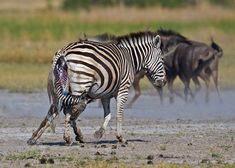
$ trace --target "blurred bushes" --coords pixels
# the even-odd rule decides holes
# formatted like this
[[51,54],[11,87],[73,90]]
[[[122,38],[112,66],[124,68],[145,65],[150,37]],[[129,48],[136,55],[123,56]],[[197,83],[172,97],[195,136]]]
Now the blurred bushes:
[[235,4],[235,0],[210,0],[208,1],[212,4],[228,7],[233,6]]
[[120,1],[122,0],[64,0],[62,6],[63,9],[68,10],[74,10],[79,8],[82,9],[88,9],[92,6],[112,6],[120,4]]
[[[62,6],[63,9],[68,10],[84,9],[88,9],[92,6],[113,6],[122,4],[126,6],[132,7],[133,6],[142,8],[146,7],[155,6],[160,6],[170,8],[174,8],[183,7],[186,5],[195,5],[201,1],[205,1],[203,0],[64,0]],[[219,5],[223,6],[227,6],[234,5],[234,2],[235,0],[206,0],[211,4]]]
[[152,6],[156,6],[171,7],[169,8],[176,7],[181,7],[186,4],[195,1],[196,3],[196,0],[64,0],[63,3],[62,8],[68,10],[74,10],[79,8],[82,9],[88,9],[92,6],[113,6],[123,4],[126,6],[146,7]]
[[164,0],[123,0],[123,4],[127,6],[131,6],[144,7],[155,6],[157,5],[165,7],[180,7],[184,5],[188,0],[166,0],[168,1]]

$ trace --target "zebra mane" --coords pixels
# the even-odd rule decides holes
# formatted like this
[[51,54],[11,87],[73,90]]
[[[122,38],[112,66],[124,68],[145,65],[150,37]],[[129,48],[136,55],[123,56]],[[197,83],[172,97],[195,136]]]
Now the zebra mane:
[[140,38],[144,37],[148,36],[146,37],[151,37],[151,38],[157,35],[157,33],[149,31],[141,31],[143,32],[139,32],[131,33],[127,35],[122,36],[118,36],[116,39],[116,40],[119,44],[122,40],[126,40],[136,38]]
[[142,31],[140,32],[136,32],[121,36],[116,36],[112,34],[106,33],[105,33],[91,37],[79,38],[78,42],[95,41],[101,42],[114,43],[120,43],[124,40],[127,40],[135,38],[142,38],[147,36],[147,37],[151,38],[156,36],[157,34],[156,32],[146,31]]
[[107,33],[102,33],[104,34],[97,35],[93,38],[95,38],[101,41],[115,41],[117,37],[115,35]]
[[164,36],[177,36],[185,40],[187,40],[189,39],[179,33],[175,31],[168,29],[169,30],[165,29],[159,28],[161,29],[157,30],[157,32],[161,37],[161,35]]

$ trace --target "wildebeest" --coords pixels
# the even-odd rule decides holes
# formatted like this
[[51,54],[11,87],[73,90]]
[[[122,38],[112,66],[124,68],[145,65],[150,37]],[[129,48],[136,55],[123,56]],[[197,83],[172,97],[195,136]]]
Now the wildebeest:
[[[219,60],[222,56],[223,52],[222,48],[212,40],[210,47],[207,44],[190,40],[183,36],[171,30],[165,30],[161,29],[157,31],[161,36],[162,41],[163,49],[166,53],[163,56],[166,73],[168,88],[170,93],[169,95],[171,104],[173,101],[173,97],[174,93],[176,93],[173,89],[173,83],[178,75],[185,87],[184,91],[185,95],[185,100],[188,101],[188,95],[189,93],[193,99],[194,95],[189,87],[191,78],[193,80],[196,86],[196,91],[198,91],[201,87],[198,77],[200,77],[206,84],[206,94],[205,99],[207,103],[209,100],[209,85],[210,77],[212,76],[219,98],[221,99],[218,86],[218,68]],[[140,71],[140,72],[136,74],[133,85],[135,92],[134,96],[128,105],[130,108],[140,95],[141,93],[140,85],[139,84],[141,79],[144,77],[145,73],[144,71]],[[163,99],[162,88],[154,87],[159,91],[161,102]]]
[[[210,101],[209,100],[209,91],[210,77],[212,77],[213,81],[214,82],[217,93],[220,100],[221,101],[222,101],[222,97],[221,99],[218,83],[218,74],[219,64],[219,60],[222,56],[223,55],[223,51],[221,47],[217,44],[215,43],[213,39],[211,39],[211,43],[210,47],[214,49],[214,55],[215,55],[211,63],[205,68],[200,72],[198,76],[205,82],[206,86],[206,102]],[[192,79],[194,82],[196,86],[196,92],[198,92],[201,88],[200,82],[199,81],[197,77],[193,77]]]

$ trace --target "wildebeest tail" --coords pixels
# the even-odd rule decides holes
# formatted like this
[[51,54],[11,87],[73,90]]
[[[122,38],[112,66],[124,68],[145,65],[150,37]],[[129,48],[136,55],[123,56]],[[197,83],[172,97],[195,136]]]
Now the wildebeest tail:
[[219,57],[220,59],[223,55],[223,51],[221,47],[216,43],[215,42],[212,37],[211,40],[211,46],[215,51],[215,56]]

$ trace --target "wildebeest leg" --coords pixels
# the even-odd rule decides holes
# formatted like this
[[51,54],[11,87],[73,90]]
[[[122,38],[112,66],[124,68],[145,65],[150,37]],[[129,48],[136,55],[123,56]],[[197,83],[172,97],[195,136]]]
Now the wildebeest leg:
[[190,79],[182,77],[181,75],[180,77],[181,81],[183,81],[185,87],[184,90],[185,98],[185,102],[188,102],[188,96],[190,93],[191,98],[194,99],[194,96],[191,89],[190,88]]
[[207,73],[203,71],[200,75],[201,79],[205,82],[206,88],[205,102],[208,103],[209,101],[209,89],[210,77],[210,73]]
[[101,102],[103,106],[104,112],[104,120],[103,124],[98,131],[95,132],[94,135],[95,138],[98,139],[102,138],[103,134],[104,134],[108,124],[111,118],[110,105],[110,98],[105,98],[107,99],[101,99]]
[[131,108],[134,102],[138,99],[141,94],[140,83],[140,79],[142,78],[135,78],[134,83],[133,81],[133,86],[135,94],[133,98],[131,100],[129,104],[128,102],[127,108]]
[[26,142],[30,145],[32,145],[36,143],[37,139],[41,138],[40,137],[46,129],[47,128],[50,126],[51,121],[55,120],[54,119],[58,114],[58,112],[56,106],[52,105],[51,105],[47,115],[43,121],[41,123],[39,127],[32,135],[32,137]]
[[156,87],[157,90],[159,94],[160,98],[160,101],[162,105],[163,103],[163,88],[161,87]]
[[209,87],[210,81],[209,77],[208,77],[204,78],[204,80],[206,85],[206,89],[205,102],[208,103],[209,101]]
[[173,79],[169,79],[168,82],[169,98],[169,101],[171,104],[174,103],[174,98],[173,91],[174,93],[173,88]]
[[222,102],[222,97],[221,97],[219,88],[218,83],[218,71],[216,70],[212,72],[212,76],[216,89],[220,102]]
[[193,77],[192,79],[195,85],[195,94],[199,92],[201,88],[201,85],[197,77]]

